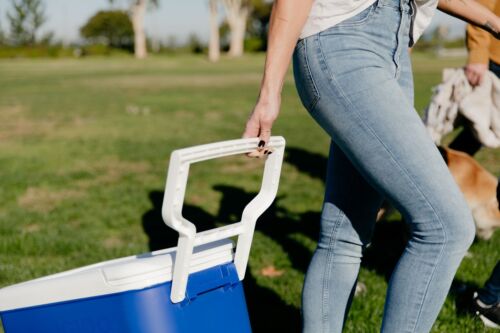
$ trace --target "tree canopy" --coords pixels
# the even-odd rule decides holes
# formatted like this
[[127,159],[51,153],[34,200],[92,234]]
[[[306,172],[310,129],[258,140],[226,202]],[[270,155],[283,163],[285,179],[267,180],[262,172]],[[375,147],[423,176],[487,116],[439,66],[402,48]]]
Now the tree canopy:
[[8,12],[7,16],[10,26],[11,39],[14,44],[21,45],[33,45],[36,41],[36,34],[38,30],[46,21],[45,11],[42,0],[12,0],[12,12]]
[[247,39],[254,39],[260,41],[259,47],[254,51],[263,51],[267,49],[267,38],[270,15],[272,7],[272,1],[262,0],[251,0],[252,10],[249,19],[249,23],[247,27]]
[[126,11],[116,10],[109,11],[100,11],[93,16],[89,20],[80,30],[82,36],[87,39],[95,41],[100,41],[109,46],[124,49],[131,49],[133,45],[133,41],[134,33],[131,21]]

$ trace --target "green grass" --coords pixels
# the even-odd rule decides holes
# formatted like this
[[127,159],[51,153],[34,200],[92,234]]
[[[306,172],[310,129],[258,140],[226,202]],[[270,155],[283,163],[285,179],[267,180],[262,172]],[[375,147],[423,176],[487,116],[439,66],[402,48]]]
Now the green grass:
[[[0,60],[0,287],[68,269],[112,258],[140,253],[155,248],[175,246],[176,235],[161,223],[160,209],[169,155],[173,149],[221,140],[238,138],[256,98],[264,59],[260,54],[237,59],[223,59],[220,63],[210,64],[203,57],[185,56],[154,58],[141,62],[126,58],[99,58],[76,60]],[[248,303],[255,332],[298,332],[300,327],[300,293],[305,271],[315,245],[324,184],[322,178],[329,140],[303,109],[297,97],[290,72],[284,87],[282,113],[272,132],[287,138],[287,154],[275,207],[258,223],[245,282]],[[259,188],[262,162],[235,157],[192,166],[184,213],[203,229],[238,220],[241,208]],[[373,247],[360,274],[360,279],[367,287],[367,292],[354,300],[345,332],[376,332],[380,326],[390,261],[395,257],[402,238],[397,215],[377,228]],[[465,259],[456,277],[457,281],[472,286],[483,285],[498,258],[500,236],[498,232],[490,241],[478,241],[470,248],[472,256]],[[429,101],[432,86],[440,81],[442,67],[463,65],[463,59],[438,59],[415,54],[416,108],[421,111]],[[450,295],[432,332],[482,332],[483,326],[478,320],[458,312],[453,295]],[[484,148],[476,158],[490,171],[500,175],[500,152]],[[281,276],[272,278],[262,275],[262,269],[270,266],[284,272]]]

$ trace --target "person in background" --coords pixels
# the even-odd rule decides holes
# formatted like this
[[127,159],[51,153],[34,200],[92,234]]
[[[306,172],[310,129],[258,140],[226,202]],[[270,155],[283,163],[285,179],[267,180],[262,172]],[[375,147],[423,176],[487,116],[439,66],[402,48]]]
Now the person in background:
[[[466,41],[468,52],[468,59],[465,68],[465,74],[469,82],[473,87],[479,85],[482,81],[484,76],[489,70],[500,77],[500,40],[496,39],[488,32],[475,25],[469,24],[467,27],[467,34]],[[481,144],[472,132],[470,127],[465,125],[463,129],[449,145],[450,148],[461,151],[473,156],[480,150]],[[500,0],[478,0],[478,2],[491,10],[498,16],[500,15]]]
[[[465,68],[465,74],[470,84],[474,87],[480,85],[486,73],[490,71],[500,78],[500,40],[496,39],[488,32],[470,23],[467,27],[466,43],[468,50],[468,59]],[[486,326],[494,328],[500,328],[500,261],[498,261],[490,277],[483,288],[474,293],[472,303],[472,310],[479,316]],[[450,144],[449,147],[453,149],[465,152],[472,156],[476,154],[480,149],[482,145],[472,132],[471,128],[466,125],[463,129]],[[478,0],[478,2],[491,10],[498,16],[500,15],[500,0]],[[500,203],[500,186],[497,190],[497,198]]]

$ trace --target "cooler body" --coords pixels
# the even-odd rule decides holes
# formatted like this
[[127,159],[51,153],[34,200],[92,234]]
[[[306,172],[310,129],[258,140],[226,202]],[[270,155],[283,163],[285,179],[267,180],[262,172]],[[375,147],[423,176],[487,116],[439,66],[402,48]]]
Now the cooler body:
[[168,333],[195,332],[251,332],[242,284],[239,280],[233,263],[214,267],[194,274],[189,278],[188,296],[183,302],[175,304],[170,301],[171,282],[165,283],[140,290],[133,290],[113,294],[7,311],[1,314],[6,333],[17,333],[30,332],[48,333],[58,332],[63,333],[96,332],[119,333]]

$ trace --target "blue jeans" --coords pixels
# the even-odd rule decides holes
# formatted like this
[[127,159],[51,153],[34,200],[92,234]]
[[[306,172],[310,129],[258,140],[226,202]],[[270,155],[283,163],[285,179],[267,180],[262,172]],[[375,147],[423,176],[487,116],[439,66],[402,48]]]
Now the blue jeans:
[[500,261],[498,261],[490,277],[486,283],[484,288],[478,291],[479,297],[482,302],[489,305],[495,304],[500,302]]
[[319,241],[306,275],[303,292],[303,333],[341,332],[346,318],[358,275],[363,249],[370,243],[378,210],[385,197],[403,214],[411,232],[411,237],[389,281],[381,331],[386,333],[429,332],[445,299],[455,273],[475,234],[473,219],[464,198],[437,149],[428,135],[420,118],[413,107],[413,82],[408,51],[411,8],[407,0],[379,0],[363,12],[333,27],[299,41],[294,52],[293,63],[296,86],[302,102],[311,115],[332,139],[327,173],[325,198],[321,218]]
[[489,71],[493,72],[496,76],[500,78],[500,64],[495,63],[494,61],[490,60],[489,65]]

